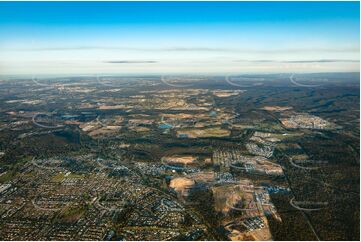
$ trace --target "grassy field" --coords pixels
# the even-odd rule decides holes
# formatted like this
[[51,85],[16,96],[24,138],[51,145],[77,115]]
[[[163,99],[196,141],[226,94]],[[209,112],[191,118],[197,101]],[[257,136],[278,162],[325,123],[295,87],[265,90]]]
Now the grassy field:
[[216,128],[197,129],[189,129],[181,130],[177,131],[177,135],[187,135],[189,139],[190,138],[199,138],[218,137],[227,137],[229,136],[231,132],[228,130],[222,129],[219,127],[214,127]]
[[84,178],[84,175],[82,175],[74,173],[69,173],[59,172],[59,173],[55,175],[52,179],[52,182],[61,182],[66,178],[80,179]]

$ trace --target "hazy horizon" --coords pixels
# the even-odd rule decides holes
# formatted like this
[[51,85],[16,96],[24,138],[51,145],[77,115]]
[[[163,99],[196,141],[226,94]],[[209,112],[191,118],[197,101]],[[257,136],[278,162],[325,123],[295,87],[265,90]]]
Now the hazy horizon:
[[201,74],[252,73],[266,74],[273,73],[359,72],[359,2],[159,2],[155,3],[135,2],[0,2],[0,75],[53,75],[112,74],[116,75],[151,74],[197,73]]

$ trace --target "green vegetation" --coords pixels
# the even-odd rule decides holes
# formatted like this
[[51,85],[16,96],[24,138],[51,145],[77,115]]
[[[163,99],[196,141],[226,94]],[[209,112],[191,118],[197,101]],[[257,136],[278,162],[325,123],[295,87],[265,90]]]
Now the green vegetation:
[[89,207],[90,206],[84,203],[82,204],[76,205],[72,205],[68,206],[63,210],[61,212],[58,217],[58,220],[66,223],[70,223],[78,221],[81,217],[85,214]]
[[14,171],[8,171],[4,174],[0,175],[0,183],[5,183],[11,180],[16,176],[16,172]]

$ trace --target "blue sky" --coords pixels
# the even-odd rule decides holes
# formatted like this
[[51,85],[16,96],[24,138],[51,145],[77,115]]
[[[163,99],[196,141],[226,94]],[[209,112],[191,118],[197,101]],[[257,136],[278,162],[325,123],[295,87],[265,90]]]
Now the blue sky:
[[0,2],[0,74],[56,74],[155,73],[250,73],[359,71],[359,2]]

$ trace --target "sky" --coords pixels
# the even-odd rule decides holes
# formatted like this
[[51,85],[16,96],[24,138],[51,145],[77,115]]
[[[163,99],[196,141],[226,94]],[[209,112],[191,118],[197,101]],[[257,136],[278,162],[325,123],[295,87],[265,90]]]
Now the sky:
[[157,74],[180,73],[208,74],[263,73],[342,72],[359,71],[360,43],[360,9],[359,2],[0,2],[0,75],[59,75],[88,74]]

